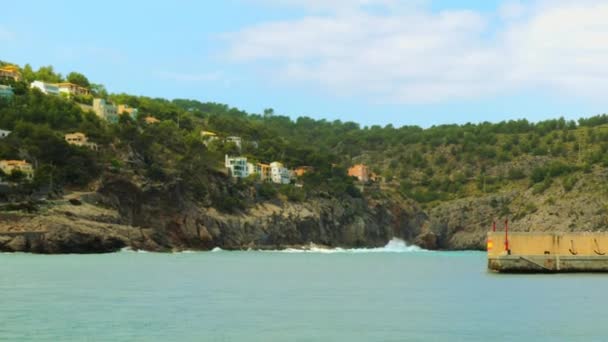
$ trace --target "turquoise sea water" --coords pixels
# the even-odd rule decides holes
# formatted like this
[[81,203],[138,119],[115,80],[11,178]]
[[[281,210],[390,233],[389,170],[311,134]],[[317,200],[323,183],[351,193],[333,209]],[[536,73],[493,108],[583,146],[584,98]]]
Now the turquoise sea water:
[[165,254],[124,252],[107,255],[79,255],[43,256],[20,254],[0,254],[0,340],[15,341],[366,341],[608,341],[608,275],[499,275],[486,273],[485,253],[414,252],[404,248],[401,253],[376,252],[308,253],[248,252],[224,252]]

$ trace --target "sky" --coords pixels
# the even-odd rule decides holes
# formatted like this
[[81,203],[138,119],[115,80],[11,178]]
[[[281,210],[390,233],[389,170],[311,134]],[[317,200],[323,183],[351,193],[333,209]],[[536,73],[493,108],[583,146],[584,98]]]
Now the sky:
[[0,16],[0,59],[22,65],[29,63],[35,68],[50,64],[63,75],[75,70],[84,74],[93,82],[104,84],[109,91],[168,98],[185,98],[224,103],[255,114],[272,107],[278,114],[357,122],[363,125],[419,125],[425,127],[441,124],[507,120],[524,118],[535,121],[560,117],[575,119],[608,112],[608,0],[318,0],[126,1],[108,0],[102,1],[12,1],[10,13]]

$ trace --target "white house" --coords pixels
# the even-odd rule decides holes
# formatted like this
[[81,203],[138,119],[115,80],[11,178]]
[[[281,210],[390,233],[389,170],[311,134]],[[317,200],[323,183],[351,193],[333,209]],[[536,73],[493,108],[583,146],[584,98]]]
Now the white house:
[[11,132],[11,131],[4,130],[0,129],[0,139],[2,139],[8,136]]
[[47,95],[59,95],[60,91],[59,92],[59,88],[56,84],[48,83],[41,81],[35,81],[30,84],[30,88],[35,89],[33,88],[38,89],[43,93]]
[[242,147],[242,138],[237,136],[230,136],[225,139],[226,142],[230,142],[235,144],[240,151]]
[[10,86],[4,85],[0,85],[0,97],[3,97],[10,98],[14,95],[13,88]]
[[284,167],[283,163],[278,162],[274,162],[270,164],[271,172],[271,179],[273,183],[282,184],[289,184],[291,181],[290,173],[288,169]]
[[225,167],[229,170],[232,177],[237,178],[245,178],[249,176],[247,161],[247,157],[230,157],[227,155],[225,155]]
[[97,98],[93,100],[93,111],[101,118],[109,122],[114,123],[118,121],[117,107],[103,99]]

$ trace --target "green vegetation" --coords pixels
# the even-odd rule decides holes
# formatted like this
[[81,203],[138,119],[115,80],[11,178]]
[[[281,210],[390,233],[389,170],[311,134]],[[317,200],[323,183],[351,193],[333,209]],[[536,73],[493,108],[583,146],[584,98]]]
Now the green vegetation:
[[[364,127],[352,122],[319,120],[303,117],[293,120],[268,108],[261,114],[252,114],[221,104],[182,99],[170,100],[122,94],[109,94],[102,85],[91,83],[84,75],[74,72],[64,78],[50,67],[43,67],[36,71],[27,65],[21,70],[25,82],[1,81],[14,86],[16,95],[10,100],[0,100],[0,128],[14,131],[7,139],[0,140],[0,159],[26,159],[36,166],[36,184],[53,182],[55,186],[84,186],[108,172],[131,175],[147,182],[182,182],[196,199],[224,210],[244,209],[251,201],[284,198],[291,201],[303,201],[314,196],[361,197],[361,191],[345,170],[355,163],[365,163],[385,180],[382,188],[430,205],[449,200],[519,188],[541,194],[555,184],[562,184],[564,191],[572,191],[582,173],[608,166],[608,115],[600,115],[575,122],[561,118],[534,123],[524,120],[472,124],[435,126],[425,129],[413,125],[396,128],[391,125]],[[118,124],[107,124],[91,113],[86,113],[71,99],[43,95],[28,88],[26,83],[35,79],[56,82],[65,80],[90,88],[94,96],[140,109],[137,121],[123,116]],[[241,154],[252,160],[264,162],[281,161],[289,167],[311,166],[315,169],[298,180],[302,188],[264,184],[251,180],[228,181],[223,174],[223,154]],[[81,131],[101,147],[98,153],[63,142],[63,133]],[[239,136],[243,139],[242,150],[220,139],[205,145],[200,135],[201,129],[216,132],[220,137]],[[161,119],[161,124],[147,125],[142,121],[147,115]],[[218,177],[226,180],[223,187],[216,185]]]

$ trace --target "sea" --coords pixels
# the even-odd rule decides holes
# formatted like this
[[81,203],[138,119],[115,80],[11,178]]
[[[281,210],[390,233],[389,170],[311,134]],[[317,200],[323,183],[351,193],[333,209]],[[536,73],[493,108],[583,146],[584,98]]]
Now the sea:
[[187,252],[168,254],[125,251],[104,255],[60,255],[0,254],[0,341],[519,341],[608,341],[608,275],[598,274],[515,275],[494,274],[486,271],[486,255],[480,252],[431,252],[394,240],[384,248],[348,250],[344,249],[328,250],[312,246],[305,250],[228,252],[217,249],[211,252]]

